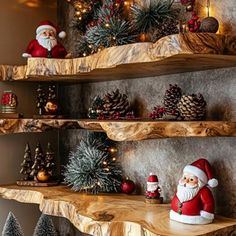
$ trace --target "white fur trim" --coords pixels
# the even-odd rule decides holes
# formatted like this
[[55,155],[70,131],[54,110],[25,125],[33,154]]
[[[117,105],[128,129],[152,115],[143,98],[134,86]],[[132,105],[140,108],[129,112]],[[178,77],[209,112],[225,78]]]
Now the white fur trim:
[[27,58],[32,57],[32,55],[27,53],[23,53],[22,56],[22,57]]
[[50,29],[54,31],[55,35],[56,34],[56,30],[53,26],[49,25],[43,25],[39,26],[36,30],[36,34],[37,36],[40,32],[41,31],[46,29]]
[[212,222],[213,220],[214,219],[209,219],[201,216],[199,215],[195,216],[181,215],[172,210],[171,210],[169,215],[171,220],[174,220],[178,222],[189,224],[208,224]]
[[63,38],[62,39],[66,37],[66,32],[65,31],[61,31],[58,35],[59,38]]
[[190,173],[196,176],[200,179],[206,184],[207,184],[208,180],[207,176],[204,171],[203,171],[199,168],[192,165],[188,165],[184,168],[183,172],[185,173],[187,173],[185,172]]
[[214,214],[210,213],[206,211],[202,211],[204,210],[200,211],[200,215],[205,218],[212,220],[214,219]]
[[147,184],[154,185],[158,184],[160,182],[147,182]]
[[212,188],[216,187],[217,185],[218,187],[218,180],[214,178],[213,178],[208,181],[208,185]]

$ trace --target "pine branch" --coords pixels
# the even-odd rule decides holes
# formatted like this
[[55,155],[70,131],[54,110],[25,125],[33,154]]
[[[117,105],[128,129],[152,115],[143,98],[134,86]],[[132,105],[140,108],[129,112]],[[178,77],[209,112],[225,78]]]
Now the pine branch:
[[131,32],[129,23],[123,20],[113,17],[105,24],[101,24],[91,28],[87,30],[86,35],[86,36],[88,43],[92,45],[97,49],[101,47],[105,47],[105,48],[113,46],[122,45],[135,42],[136,36],[137,35],[131,35],[130,32]]
[[132,24],[135,29],[140,33],[146,33],[150,31],[151,29],[156,27],[166,19],[170,18],[174,18],[173,19],[177,17],[177,10],[172,8],[173,2],[175,1],[171,0],[151,0],[149,4],[147,3],[142,5],[136,4],[131,7],[131,9],[133,17]]

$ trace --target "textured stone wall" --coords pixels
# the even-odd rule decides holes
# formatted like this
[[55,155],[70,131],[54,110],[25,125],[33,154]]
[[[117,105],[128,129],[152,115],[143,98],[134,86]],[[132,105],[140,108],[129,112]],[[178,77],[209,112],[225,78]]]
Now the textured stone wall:
[[[145,189],[145,185],[149,172],[153,172],[158,175],[164,198],[166,202],[169,202],[176,188],[177,182],[185,165],[190,163],[200,157],[206,157],[214,167],[215,174],[219,181],[219,186],[214,192],[217,204],[217,213],[230,217],[236,217],[236,151],[235,146],[236,142],[236,138],[182,138],[178,139],[171,139],[149,140],[134,142],[125,142],[119,143],[119,159],[121,163],[125,174],[135,181],[138,186],[138,193],[142,193]],[[236,120],[236,68],[225,69],[170,75],[157,77],[96,83],[77,85],[68,85],[61,88],[61,98],[64,105],[64,112],[78,118],[84,117],[91,101],[95,95],[103,95],[107,92],[114,90],[118,88],[123,93],[127,94],[139,116],[145,117],[148,113],[155,105],[160,104],[166,88],[170,83],[179,85],[185,93],[202,93],[207,101],[208,107],[208,119],[223,120]],[[236,29],[235,0],[221,1],[212,1],[212,15],[217,16],[224,27],[221,27],[220,33],[229,32]],[[60,132],[60,150],[63,163],[66,163],[69,151],[74,149],[79,140],[85,135],[87,131],[74,130]],[[70,17],[73,16],[73,10],[63,1],[59,1],[59,23],[70,33],[66,43],[68,49],[73,53],[74,43],[76,40],[76,33],[69,28]],[[202,16],[205,1],[202,1]]]

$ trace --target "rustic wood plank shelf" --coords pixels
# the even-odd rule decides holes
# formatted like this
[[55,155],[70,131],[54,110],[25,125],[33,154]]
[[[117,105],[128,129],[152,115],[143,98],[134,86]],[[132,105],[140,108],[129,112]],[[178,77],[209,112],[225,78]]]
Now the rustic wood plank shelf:
[[236,232],[236,220],[218,216],[211,225],[189,225],[183,224],[169,220],[169,214],[170,206],[166,204],[156,205],[149,205],[144,202],[144,197],[135,195],[111,194],[89,195],[72,192],[69,188],[64,186],[46,187],[21,187],[14,185],[0,185],[0,194],[2,198],[15,200],[21,202],[39,204],[40,211],[46,214],[65,217],[73,223],[77,229],[85,233],[98,236],[110,235],[113,236],[127,236],[131,235],[140,236],[168,235],[185,236],[197,236],[234,235]]
[[69,119],[0,119],[0,135],[5,134],[19,133],[36,132],[42,132],[54,129],[62,129],[75,128],[79,128],[78,122],[77,120]]
[[[29,58],[26,66],[18,66],[0,65],[0,80],[5,81],[50,81],[73,82],[93,82],[122,79],[137,78],[147,77],[186,72],[229,67],[236,67],[236,50],[229,46],[230,41],[228,37],[224,37],[216,34],[202,33],[194,34],[182,34],[170,35],[160,39],[155,43],[137,43],[107,48],[97,53],[87,57],[66,59]],[[222,55],[226,52],[232,55]]]
[[85,129],[96,131],[102,131],[106,132],[109,138],[115,141],[133,141],[149,139],[166,138],[191,137],[232,137],[236,137],[236,121],[161,121],[139,120],[132,121],[106,120],[78,120],[79,126]]

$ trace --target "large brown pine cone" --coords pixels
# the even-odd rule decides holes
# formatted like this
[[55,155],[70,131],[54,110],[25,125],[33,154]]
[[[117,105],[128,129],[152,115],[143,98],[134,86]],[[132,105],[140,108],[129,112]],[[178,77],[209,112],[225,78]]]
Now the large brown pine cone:
[[177,117],[179,113],[178,110],[177,105],[182,95],[182,93],[181,88],[176,85],[177,84],[173,85],[171,84],[170,83],[168,91],[167,89],[164,96],[164,106],[166,109],[168,114],[177,115]]
[[118,89],[117,90],[112,92],[113,93],[108,93],[104,96],[103,101],[104,101],[103,108],[103,114],[107,117],[112,118],[115,114],[119,114],[120,117],[125,117],[126,113],[129,111],[130,107],[130,105],[126,94],[121,94]]
[[182,96],[178,104],[177,105],[181,117],[185,120],[201,120],[205,118],[206,114],[206,102],[201,94],[195,95],[197,94],[187,95],[189,96],[184,95]]

